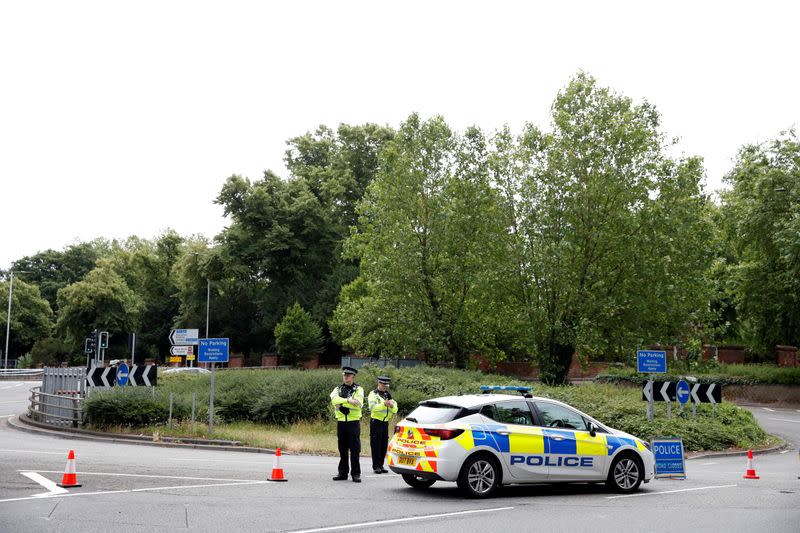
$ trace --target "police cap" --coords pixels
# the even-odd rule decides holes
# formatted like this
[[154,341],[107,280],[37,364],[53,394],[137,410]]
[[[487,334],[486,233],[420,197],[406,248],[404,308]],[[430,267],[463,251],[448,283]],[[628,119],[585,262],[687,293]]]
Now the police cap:
[[347,366],[345,366],[342,368],[343,374],[350,374],[354,375],[358,372],[355,368]]
[[390,385],[391,381],[392,380],[388,377],[384,376],[379,376],[377,379],[379,384]]

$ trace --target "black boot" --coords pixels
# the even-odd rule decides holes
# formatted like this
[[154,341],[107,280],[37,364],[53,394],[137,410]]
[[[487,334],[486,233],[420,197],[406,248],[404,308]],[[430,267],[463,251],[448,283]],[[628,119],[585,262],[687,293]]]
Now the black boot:
[[353,475],[352,478],[352,482],[357,483],[361,483],[361,480],[360,475]]
[[347,474],[342,474],[340,473],[332,478],[332,480],[337,481],[347,480],[348,477]]

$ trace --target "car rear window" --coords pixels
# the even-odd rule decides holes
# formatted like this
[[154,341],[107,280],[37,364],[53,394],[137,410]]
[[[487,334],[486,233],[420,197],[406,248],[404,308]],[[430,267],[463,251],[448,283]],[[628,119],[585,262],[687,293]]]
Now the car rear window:
[[423,402],[405,418],[420,424],[444,423],[457,419],[462,411],[461,407],[435,402]]

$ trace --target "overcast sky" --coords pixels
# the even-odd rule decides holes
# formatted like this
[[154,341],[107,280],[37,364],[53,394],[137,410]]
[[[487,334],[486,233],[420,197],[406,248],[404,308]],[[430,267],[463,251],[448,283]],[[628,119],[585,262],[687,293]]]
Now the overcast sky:
[[258,180],[267,168],[286,176],[283,158],[287,139],[326,124],[377,122],[395,127],[414,110],[426,117],[440,113],[457,130],[475,124],[489,132],[507,123],[517,132],[526,121],[547,128],[549,108],[557,92],[581,68],[620,93],[655,104],[662,114],[664,132],[681,138],[679,151],[705,157],[708,191],[718,189],[740,145],[763,141],[800,122],[799,2],[646,2],[544,2],[344,1],[226,2],[116,1],[0,2],[0,269],[25,255],[96,238],[153,237],[170,227],[185,235],[200,233],[212,238],[227,224],[214,201],[225,179],[234,173]]

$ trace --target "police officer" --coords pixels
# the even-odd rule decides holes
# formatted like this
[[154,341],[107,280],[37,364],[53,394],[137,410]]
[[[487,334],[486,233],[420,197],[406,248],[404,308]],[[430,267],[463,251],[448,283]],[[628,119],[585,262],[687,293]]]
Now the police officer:
[[377,389],[371,391],[368,397],[368,403],[371,414],[370,425],[370,442],[372,453],[372,461],[373,471],[377,474],[389,472],[383,466],[388,444],[388,422],[392,415],[396,413],[398,408],[389,391],[390,377],[379,376]]
[[330,396],[335,412],[337,424],[338,447],[340,455],[340,461],[338,467],[338,475],[333,477],[334,481],[347,480],[349,470],[352,477],[352,481],[360,484],[360,465],[359,461],[360,451],[360,421],[362,414],[362,407],[364,400],[364,389],[353,381],[358,370],[345,366],[343,370],[343,383],[332,390]]

